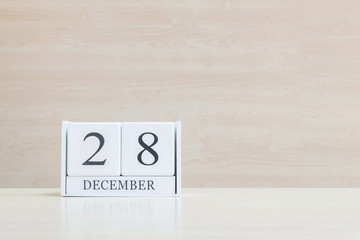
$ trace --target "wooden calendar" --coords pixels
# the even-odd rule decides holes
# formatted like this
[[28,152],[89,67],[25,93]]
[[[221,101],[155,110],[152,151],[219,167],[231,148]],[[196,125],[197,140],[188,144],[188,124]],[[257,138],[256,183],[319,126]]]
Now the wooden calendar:
[[179,196],[181,192],[181,122],[74,122],[62,121],[61,192],[62,196]]

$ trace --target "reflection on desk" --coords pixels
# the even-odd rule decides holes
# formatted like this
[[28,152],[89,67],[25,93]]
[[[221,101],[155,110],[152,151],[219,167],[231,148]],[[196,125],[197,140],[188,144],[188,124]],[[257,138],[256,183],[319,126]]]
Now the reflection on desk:
[[67,233],[72,235],[72,232],[78,234],[78,227],[85,226],[93,231],[111,232],[117,235],[129,231],[136,233],[143,231],[150,233],[176,233],[178,230],[178,225],[180,221],[181,203],[181,198],[177,197],[72,197],[66,197],[61,199],[62,205],[61,209],[63,222]]

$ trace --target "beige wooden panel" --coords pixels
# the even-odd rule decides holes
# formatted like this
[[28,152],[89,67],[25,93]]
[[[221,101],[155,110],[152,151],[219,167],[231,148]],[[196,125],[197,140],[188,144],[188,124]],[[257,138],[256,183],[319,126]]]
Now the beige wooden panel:
[[60,132],[61,120],[80,121],[183,121],[183,187],[353,187],[360,185],[360,1],[217,1],[213,0],[165,1],[124,1],[2,0],[0,7],[0,187],[60,187]]

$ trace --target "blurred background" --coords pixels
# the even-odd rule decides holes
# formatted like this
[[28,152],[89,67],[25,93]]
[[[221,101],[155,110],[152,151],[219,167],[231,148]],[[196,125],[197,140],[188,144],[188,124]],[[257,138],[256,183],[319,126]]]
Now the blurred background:
[[60,187],[60,169],[61,121],[182,121],[183,127],[182,155],[183,187],[360,187],[360,1],[263,1],[253,0],[231,1],[209,0],[168,1],[98,0],[2,0],[0,4],[0,187]]

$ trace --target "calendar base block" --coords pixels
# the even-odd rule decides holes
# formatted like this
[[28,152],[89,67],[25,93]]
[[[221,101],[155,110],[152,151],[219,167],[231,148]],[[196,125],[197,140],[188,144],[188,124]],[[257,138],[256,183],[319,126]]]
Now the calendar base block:
[[167,177],[132,176],[104,177],[72,177],[66,176],[66,188],[64,196],[177,196],[175,180],[175,176]]

